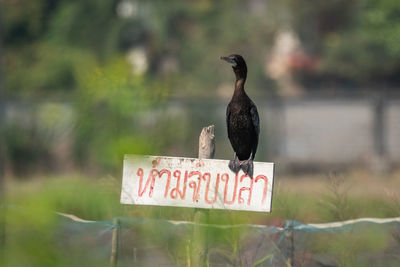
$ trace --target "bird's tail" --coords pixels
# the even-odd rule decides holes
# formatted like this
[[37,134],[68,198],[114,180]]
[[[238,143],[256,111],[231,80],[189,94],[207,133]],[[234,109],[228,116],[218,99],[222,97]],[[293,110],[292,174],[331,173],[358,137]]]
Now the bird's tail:
[[230,160],[229,165],[228,165],[231,171],[232,171],[235,173],[237,173],[242,169],[244,173],[252,178],[253,176],[254,165],[253,164],[253,160],[251,159],[240,161],[237,157],[233,160]]

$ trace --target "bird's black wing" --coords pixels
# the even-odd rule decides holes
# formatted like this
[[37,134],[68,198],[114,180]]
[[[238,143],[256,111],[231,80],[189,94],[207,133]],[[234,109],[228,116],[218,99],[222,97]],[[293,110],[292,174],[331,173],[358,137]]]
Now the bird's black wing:
[[226,123],[227,127],[228,137],[229,138],[231,137],[230,132],[229,122],[230,112],[230,102],[227,106],[226,111]]
[[257,108],[253,102],[251,100],[251,105],[250,112],[252,121],[256,135],[256,139],[253,145],[252,152],[253,159],[254,159],[257,149],[259,136],[260,128],[259,115],[257,109]]

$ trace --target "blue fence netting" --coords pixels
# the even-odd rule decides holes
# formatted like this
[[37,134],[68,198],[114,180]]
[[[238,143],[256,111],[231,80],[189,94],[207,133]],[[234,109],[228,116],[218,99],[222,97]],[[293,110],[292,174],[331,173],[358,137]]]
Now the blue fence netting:
[[113,234],[116,251],[115,265],[120,266],[200,266],[263,266],[398,266],[400,262],[400,218],[388,218],[384,219],[368,218],[339,222],[318,224],[307,224],[291,220],[285,221],[283,227],[263,225],[242,224],[236,225],[198,224],[192,222],[137,218],[116,218],[112,220],[96,221],[85,220],[70,214],[59,213],[41,214],[42,218],[35,216],[35,221],[28,221],[32,218],[24,209],[17,207],[8,207],[6,221],[5,266],[17,266],[23,263],[31,262],[30,266],[44,266],[48,257],[49,267],[55,262],[60,262],[59,266],[70,266],[74,264],[78,266],[108,266],[113,252]]

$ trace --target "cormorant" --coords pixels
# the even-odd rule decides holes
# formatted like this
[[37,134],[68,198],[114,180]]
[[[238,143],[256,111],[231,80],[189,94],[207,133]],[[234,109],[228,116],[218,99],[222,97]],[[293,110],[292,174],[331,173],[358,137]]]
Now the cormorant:
[[247,75],[247,66],[242,56],[234,54],[227,57],[221,57],[221,59],[226,61],[231,64],[236,77],[235,88],[232,99],[231,100],[227,107],[226,114],[226,118],[228,137],[235,153],[234,159],[229,162],[229,168],[236,174],[241,168],[244,173],[253,178],[253,160],[257,150],[260,127],[259,122],[259,117],[257,109],[254,103],[247,95],[244,89],[244,85]]

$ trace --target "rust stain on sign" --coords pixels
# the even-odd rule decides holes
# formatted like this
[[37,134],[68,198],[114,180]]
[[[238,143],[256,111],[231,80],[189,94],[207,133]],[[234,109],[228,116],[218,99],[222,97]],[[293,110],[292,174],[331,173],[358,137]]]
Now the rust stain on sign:
[[157,167],[160,163],[162,158],[161,157],[157,157],[159,158],[152,160],[152,166],[153,168]]
[[204,166],[204,162],[202,160],[198,160],[197,164],[196,162],[196,167],[200,168]]

